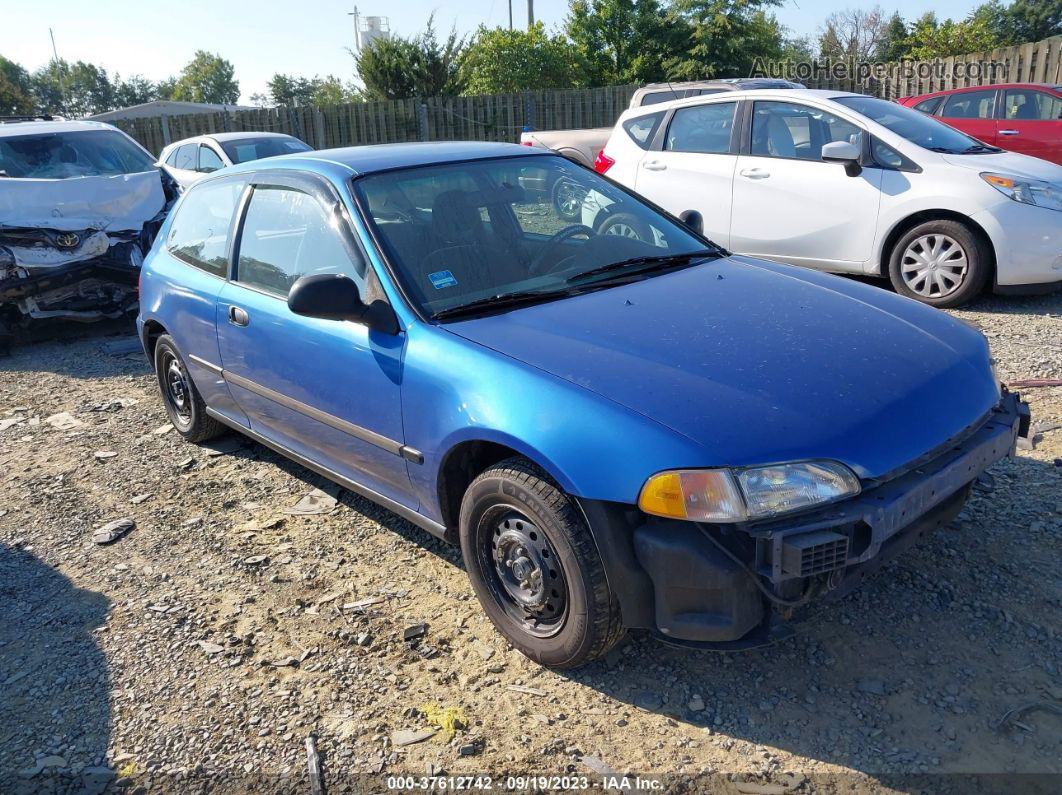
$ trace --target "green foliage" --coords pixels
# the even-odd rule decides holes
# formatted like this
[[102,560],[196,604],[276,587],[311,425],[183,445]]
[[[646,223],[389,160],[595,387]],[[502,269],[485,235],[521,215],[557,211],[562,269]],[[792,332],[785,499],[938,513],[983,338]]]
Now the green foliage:
[[777,59],[782,54],[784,29],[773,15],[767,13],[766,9],[779,5],[781,0],[673,0],[669,17],[670,23],[688,30],[683,45],[664,61],[670,79],[690,80],[744,76],[749,74],[758,58]]
[[127,107],[153,101],[158,98],[158,89],[154,83],[140,75],[136,75],[124,81],[116,74],[114,82],[114,94],[113,105],[117,108]]
[[38,69],[31,77],[32,90],[40,111],[75,118],[105,111],[114,107],[114,88],[105,69],[80,61],[72,64],[60,59]]
[[1007,43],[1038,41],[1054,36],[1062,35],[1062,0],[1017,0],[1007,9],[1004,24],[1013,41]]
[[453,30],[441,43],[435,34],[433,17],[429,17],[425,32],[411,39],[395,36],[387,40],[377,39],[354,55],[356,71],[364,87],[364,94],[367,99],[378,100],[460,94],[464,85],[460,65],[465,49],[465,41]]
[[585,80],[591,85],[630,84],[661,81],[668,77],[663,63],[680,48],[690,33],[684,19],[671,25],[659,0],[572,0],[564,30],[586,66]]
[[237,104],[240,94],[239,85],[234,76],[235,69],[232,63],[218,55],[199,50],[195,54],[193,60],[186,65],[173,86],[172,100],[219,104]]
[[32,92],[30,76],[24,68],[0,55],[0,115],[21,115],[30,114],[35,111],[35,104]]
[[895,12],[886,24],[882,40],[876,56],[877,60],[885,62],[893,62],[909,56],[911,46],[909,41],[910,33],[908,26],[899,12]]
[[928,12],[914,23],[909,39],[908,57],[918,60],[927,60],[988,50],[1000,45],[998,34],[990,28],[988,20],[975,14],[965,20],[958,22],[949,19],[942,22],[937,21],[935,14]]
[[462,71],[468,94],[514,93],[530,89],[573,88],[579,86],[585,67],[577,47],[561,35],[548,35],[542,22],[538,22],[528,30],[489,29],[481,25],[462,60]]

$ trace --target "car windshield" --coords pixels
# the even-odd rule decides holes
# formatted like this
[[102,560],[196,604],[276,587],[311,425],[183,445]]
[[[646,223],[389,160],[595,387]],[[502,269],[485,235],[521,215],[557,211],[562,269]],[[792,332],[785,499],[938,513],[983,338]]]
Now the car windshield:
[[313,148],[296,138],[288,136],[268,137],[255,137],[219,142],[229,159],[235,164],[281,155],[307,151]]
[[355,179],[357,197],[408,297],[428,316],[452,315],[485,304],[550,299],[696,263],[720,252],[677,222],[590,171],[556,155],[507,158],[408,168]]
[[861,96],[838,97],[834,101],[851,109],[869,118],[915,144],[932,151],[950,154],[976,154],[999,151],[917,110],[883,99]]
[[94,176],[108,176],[147,172],[155,169],[152,159],[146,152],[120,132],[113,130],[83,130],[69,132],[0,137],[0,177],[47,179],[61,179]]

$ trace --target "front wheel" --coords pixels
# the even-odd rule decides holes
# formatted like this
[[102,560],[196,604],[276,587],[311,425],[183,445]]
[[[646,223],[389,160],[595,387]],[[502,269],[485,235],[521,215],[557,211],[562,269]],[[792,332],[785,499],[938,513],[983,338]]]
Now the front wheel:
[[570,497],[558,488],[541,469],[523,458],[512,458],[488,468],[473,481],[463,497],[460,519],[460,539],[465,566],[479,601],[496,628],[522,653],[542,664],[559,668],[575,668],[606,654],[624,635],[618,604],[606,581],[604,568],[588,526]]
[[606,217],[597,229],[598,235],[614,235],[642,241],[648,243],[654,243],[653,231],[645,221],[635,215],[627,213],[616,213]]
[[959,306],[973,299],[984,289],[991,272],[991,250],[968,226],[956,221],[936,220],[920,224],[911,229],[898,240],[891,254],[889,266],[890,280],[898,293],[936,307],[946,308]]

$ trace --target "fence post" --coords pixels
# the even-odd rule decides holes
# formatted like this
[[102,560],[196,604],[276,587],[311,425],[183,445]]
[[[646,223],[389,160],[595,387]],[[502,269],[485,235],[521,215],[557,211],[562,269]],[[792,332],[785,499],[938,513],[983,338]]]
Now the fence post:
[[297,103],[287,107],[293,135],[301,140],[304,140],[299,117],[296,111],[297,107]]
[[171,141],[168,120],[168,116],[164,114],[161,117],[161,127],[163,142],[163,146],[169,145]]
[[525,127],[530,130],[534,130],[534,126],[535,116],[534,118],[535,108],[534,98],[531,90],[524,91],[525,117]]
[[419,101],[416,108],[416,116],[419,136],[419,140],[424,141],[429,141],[427,106],[425,102]]

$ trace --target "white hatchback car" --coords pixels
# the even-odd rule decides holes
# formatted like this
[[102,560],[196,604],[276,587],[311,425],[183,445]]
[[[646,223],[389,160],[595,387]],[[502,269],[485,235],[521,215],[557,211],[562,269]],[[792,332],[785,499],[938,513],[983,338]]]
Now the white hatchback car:
[[168,173],[184,189],[202,177],[227,166],[262,158],[311,150],[310,146],[299,139],[285,134],[265,132],[233,132],[198,136],[171,143],[162,150],[157,165]]
[[[695,210],[702,215],[704,235],[735,252],[836,272],[888,276],[898,292],[935,306],[955,306],[971,299],[991,283],[997,293],[1047,292],[1062,286],[1062,166],[988,146],[919,112],[882,99],[836,91],[810,90],[798,92],[763,90],[681,100],[624,112],[594,167],[676,215]],[[611,213],[609,199],[593,193],[583,200],[582,222],[597,232],[641,236],[652,234],[618,213]]]

